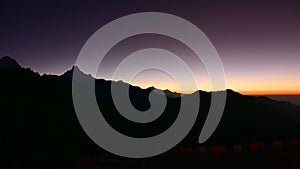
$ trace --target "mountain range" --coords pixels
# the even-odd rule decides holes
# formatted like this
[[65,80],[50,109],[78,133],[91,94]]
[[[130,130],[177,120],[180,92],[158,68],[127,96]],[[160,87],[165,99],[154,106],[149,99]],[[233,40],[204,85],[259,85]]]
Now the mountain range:
[[[101,149],[85,134],[78,121],[73,107],[72,96],[72,73],[76,67],[73,68],[60,76],[54,75],[40,75],[30,69],[21,67],[16,61],[9,57],[2,57],[0,60],[0,91],[1,95],[0,100],[0,140],[1,154],[3,161],[19,161],[11,165],[21,166],[34,161],[35,168],[43,164],[49,164],[49,168],[56,168],[53,165],[58,163],[63,166],[67,167],[74,158],[90,153],[95,153],[110,154]],[[283,139],[300,136],[300,107],[288,102],[279,102],[266,97],[256,97],[243,95],[228,89],[225,109],[220,123],[215,132],[205,145],[238,143],[279,139]],[[135,137],[147,137],[156,135],[163,132],[170,127],[177,117],[180,106],[181,94],[165,90],[161,90],[167,95],[167,104],[163,114],[159,118],[152,122],[144,124],[131,122],[124,118],[117,110],[111,98],[110,87],[112,83],[116,83],[129,86],[129,93],[132,104],[139,110],[143,111],[148,109],[150,105],[148,98],[150,92],[156,88],[153,87],[145,89],[125,83],[121,81],[116,82],[102,79],[95,79],[95,92],[99,107],[105,118],[114,129],[124,134]],[[196,146],[200,144],[197,141],[202,128],[208,113],[211,99],[211,92],[197,91],[200,95],[200,106],[199,113],[194,126],[188,135],[178,146]]]

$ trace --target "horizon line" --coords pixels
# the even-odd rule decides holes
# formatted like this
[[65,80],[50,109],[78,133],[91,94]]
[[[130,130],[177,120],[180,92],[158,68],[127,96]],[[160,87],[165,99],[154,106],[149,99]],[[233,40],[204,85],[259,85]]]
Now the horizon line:
[[195,91],[182,92],[177,90],[175,90],[168,88],[161,88],[154,85],[151,85],[143,87],[141,85],[135,84],[121,80],[116,80],[103,77],[95,77],[88,73],[84,72],[77,66],[75,64],[65,70],[64,72],[60,73],[42,73],[29,67],[25,67],[19,64],[15,59],[10,56],[2,56],[0,59],[2,59],[4,57],[8,57],[13,60],[17,62],[21,68],[25,69],[29,69],[28,68],[34,72],[39,74],[40,76],[47,75],[62,76],[69,71],[70,71],[75,67],[77,67],[81,72],[94,78],[95,79],[100,80],[113,81],[118,82],[116,81],[121,81],[128,84],[132,86],[138,87],[142,89],[145,89],[153,87],[156,89],[163,90],[168,90],[174,93],[183,94],[191,94],[198,91],[209,92],[216,92],[230,90],[237,92],[244,95],[257,96],[264,96],[289,95],[300,95],[300,91],[294,90],[237,90],[231,87],[226,88],[222,90],[204,90],[200,88],[196,88],[198,89]]

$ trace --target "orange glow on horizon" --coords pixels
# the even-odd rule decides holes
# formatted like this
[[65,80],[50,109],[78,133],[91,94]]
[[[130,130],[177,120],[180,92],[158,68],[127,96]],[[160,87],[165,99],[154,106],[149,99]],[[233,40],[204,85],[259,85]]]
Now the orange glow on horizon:
[[215,84],[215,88],[213,88],[210,79],[206,76],[200,76],[201,78],[197,79],[196,84],[196,89],[189,85],[189,84],[193,82],[184,81],[184,86],[180,86],[176,80],[171,77],[167,74],[160,72],[151,70],[153,71],[147,71],[140,74],[133,79],[129,83],[133,85],[138,86],[145,89],[150,87],[154,87],[158,89],[165,90],[169,90],[173,92],[181,93],[186,94],[191,94],[197,90],[208,91],[206,92],[215,91],[222,91],[226,89],[231,89],[244,95],[300,95],[300,80],[293,76],[289,77],[287,76],[283,77],[271,76],[272,77],[260,75],[252,76],[231,76],[227,75],[226,80],[226,84],[225,88],[217,85],[219,84]]
[[245,95],[300,95],[300,91],[299,90],[293,91],[295,90],[278,90],[274,91],[268,90],[257,90],[253,91],[236,91],[238,92]]
[[[292,90],[294,89],[281,89],[275,90],[277,89],[272,88],[268,90],[259,89],[259,87],[256,87],[255,90],[248,90],[245,88],[239,87],[241,88],[235,87],[230,87],[228,85],[226,89],[230,89],[236,92],[240,93],[244,95],[300,95],[300,89]],[[148,84],[144,83],[130,83],[133,85],[138,86],[144,89],[151,87],[155,87],[155,88],[163,90],[167,90],[167,89],[173,92],[181,93],[186,94],[190,94],[196,91],[180,91],[180,90],[177,85],[173,83],[171,84],[164,82],[161,81],[160,83],[152,83]],[[207,91],[207,92],[214,91],[223,91],[221,90],[212,90],[210,86],[198,86],[198,90]]]
[[[256,87],[256,90],[248,90],[244,88],[232,87],[227,86],[226,90],[227,89],[230,89],[241,94],[246,95],[300,95],[300,89],[296,90],[290,89],[279,89],[277,90],[273,88],[266,90],[259,89],[259,87]],[[131,83],[133,82],[129,83],[135,86],[138,86],[144,89],[151,87],[154,87],[158,89],[165,90],[171,90],[169,91],[185,94],[190,94],[196,91],[180,91],[177,84],[173,83],[169,83],[165,81],[161,81],[157,83],[138,83],[140,82]],[[198,86],[198,90],[200,90],[208,92],[212,91],[210,86]],[[223,91],[221,90],[213,90],[216,91]]]

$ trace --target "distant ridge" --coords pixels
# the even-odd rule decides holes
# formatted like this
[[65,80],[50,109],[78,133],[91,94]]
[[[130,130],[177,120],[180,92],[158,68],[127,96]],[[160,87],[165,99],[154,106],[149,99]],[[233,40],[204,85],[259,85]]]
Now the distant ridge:
[[[167,96],[171,98],[177,98],[181,96],[182,95],[187,95],[189,94],[184,94],[171,91],[168,89],[164,89],[166,90],[156,88],[152,86],[145,89],[142,89],[141,87],[132,85],[126,82],[120,81],[116,81],[101,79],[94,79],[96,80],[105,81],[110,83],[114,82],[115,83],[122,83],[128,85],[132,87],[140,88],[141,90],[147,90],[151,91],[154,90],[158,90],[163,91],[166,95]],[[2,56],[4,57],[0,58],[0,70],[9,69],[13,69],[18,70],[25,69],[25,68],[21,67],[17,61],[9,56]],[[87,76],[89,76],[93,78],[91,75],[86,74],[80,70],[77,66],[72,66],[71,69],[67,70],[66,72],[59,76],[55,75],[50,75],[44,74],[43,77],[47,77],[46,76],[50,77],[54,76],[62,78],[66,80],[72,80],[73,73],[74,69],[78,70],[78,71]],[[226,89],[227,95],[236,95],[243,96],[243,95],[231,89]],[[210,92],[205,91],[199,90],[194,92],[198,92],[201,94],[208,94],[212,92]],[[26,70],[28,72],[29,72],[37,74],[37,73],[32,71],[30,68],[26,68]],[[283,101],[282,104],[292,104],[289,102]],[[258,99],[263,101],[259,95]],[[225,92],[223,91],[213,91],[216,92]],[[300,105],[297,105],[296,108],[299,108],[300,106]],[[269,98],[268,98],[270,100],[274,100]],[[272,103],[277,103],[275,102],[274,102]]]
[[[94,79],[97,80],[103,80],[109,82],[122,83],[130,86],[139,88],[143,90],[151,90],[149,91],[155,90],[159,90],[164,92],[166,96],[173,98],[177,98],[181,96],[182,95],[187,95],[189,94],[184,94],[171,91],[168,89],[164,89],[166,90],[156,88],[152,86],[145,89],[140,88],[142,87],[132,85],[126,82],[120,81],[116,81],[101,79]],[[17,70],[26,69],[19,65],[17,61],[12,58],[8,56],[3,56],[0,60],[0,70],[7,69],[13,69]],[[66,80],[72,80],[73,73],[74,69],[78,70],[80,72],[85,75],[90,76],[81,71],[77,66],[72,66],[71,69],[67,70],[66,72],[59,76],[57,77],[60,77]],[[228,89],[225,91],[232,93],[241,95],[241,94],[230,89]],[[199,90],[194,92],[205,93],[209,93],[211,92],[201,91],[203,90]],[[55,75],[50,75],[44,74],[43,77],[48,76],[57,76]],[[32,71],[32,73],[34,73],[32,70],[27,68],[27,71]]]

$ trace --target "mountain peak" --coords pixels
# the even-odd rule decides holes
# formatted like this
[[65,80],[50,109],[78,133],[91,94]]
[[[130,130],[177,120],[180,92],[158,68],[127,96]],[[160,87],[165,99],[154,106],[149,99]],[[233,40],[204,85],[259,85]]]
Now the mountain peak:
[[89,77],[93,78],[90,74],[86,74],[80,70],[80,68],[74,65],[75,66],[73,66],[64,73],[61,75],[60,76],[65,79],[72,80],[73,78],[73,74],[74,70],[75,70],[81,73],[82,74],[89,76]]
[[3,56],[5,57],[0,58],[0,70],[5,69],[13,68],[16,69],[21,69],[21,67],[15,60],[8,56]]

